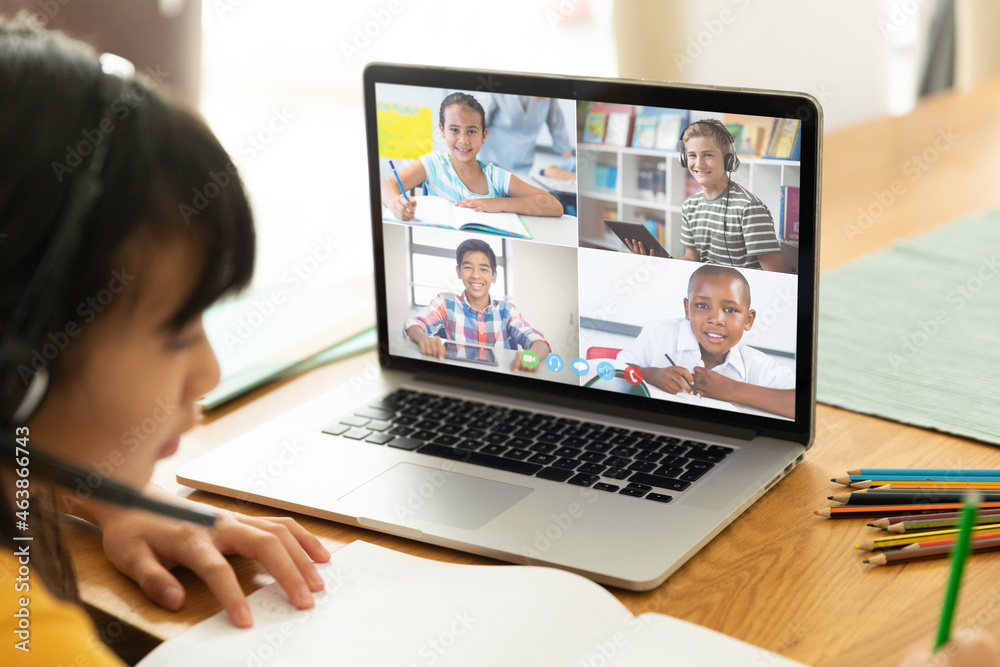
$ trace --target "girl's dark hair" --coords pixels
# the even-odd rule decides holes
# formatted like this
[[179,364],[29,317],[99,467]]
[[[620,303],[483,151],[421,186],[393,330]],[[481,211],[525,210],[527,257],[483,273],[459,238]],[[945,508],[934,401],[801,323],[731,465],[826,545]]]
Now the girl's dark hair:
[[439,111],[439,123],[443,126],[445,122],[444,117],[445,109],[449,106],[467,106],[480,114],[482,121],[482,130],[486,129],[485,111],[481,104],[471,95],[459,92],[455,92],[447,96],[442,102]]
[[[0,19],[0,182],[0,334],[11,317],[65,213],[78,170],[98,141],[107,141],[108,151],[101,178],[103,190],[80,222],[80,242],[71,261],[71,283],[63,288],[61,302],[38,304],[46,309],[54,333],[64,331],[67,324],[85,325],[77,308],[107,288],[116,270],[139,271],[145,267],[136,252],[126,253],[126,242],[137,238],[152,241],[139,248],[153,253],[159,241],[186,240],[205,257],[193,286],[167,325],[177,330],[222,296],[249,284],[253,273],[255,237],[252,216],[243,185],[227,153],[200,119],[172,103],[142,76],[127,85],[121,97],[108,106],[100,93],[104,74],[94,50],[59,33],[38,29],[25,19]],[[13,533],[11,513],[4,496],[0,532],[6,537]],[[49,368],[53,383],[59,383],[61,356]],[[66,588],[51,580],[45,581],[56,594],[65,594]],[[46,341],[25,341],[39,347]]]

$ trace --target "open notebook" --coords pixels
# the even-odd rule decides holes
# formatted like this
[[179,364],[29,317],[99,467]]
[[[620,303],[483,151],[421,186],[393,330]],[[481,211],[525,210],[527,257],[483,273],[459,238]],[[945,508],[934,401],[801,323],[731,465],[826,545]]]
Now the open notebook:
[[251,630],[237,629],[222,611],[157,648],[138,664],[142,667],[241,664],[274,667],[316,665],[408,665],[469,666],[649,665],[658,664],[792,667],[801,664],[703,627],[661,614],[648,613],[635,617],[605,589],[579,576],[550,568],[530,567],[455,565],[414,557],[357,540],[334,553],[329,564],[320,567],[327,584],[313,610],[295,611],[276,582],[248,596],[255,623]]
[[[468,208],[460,207],[441,197],[429,195],[412,197],[416,203],[416,219],[407,223],[455,230],[476,231],[497,234],[520,239],[531,239],[532,237],[517,214],[502,212],[495,213],[479,212]],[[400,222],[387,211],[384,219],[393,222]]]

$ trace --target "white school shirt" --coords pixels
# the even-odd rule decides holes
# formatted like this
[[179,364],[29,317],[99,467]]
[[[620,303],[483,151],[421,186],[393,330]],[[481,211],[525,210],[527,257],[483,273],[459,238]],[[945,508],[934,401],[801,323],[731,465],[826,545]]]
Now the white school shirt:
[[[675,364],[692,372],[695,367],[704,366],[699,345],[687,319],[669,319],[647,325],[631,345],[620,352],[616,359],[642,367],[667,367],[672,365],[664,355],[668,354]],[[724,362],[711,370],[729,378],[754,385],[780,389],[793,389],[795,385],[795,374],[787,367],[779,364],[766,354],[748,346],[742,340],[729,351]]]

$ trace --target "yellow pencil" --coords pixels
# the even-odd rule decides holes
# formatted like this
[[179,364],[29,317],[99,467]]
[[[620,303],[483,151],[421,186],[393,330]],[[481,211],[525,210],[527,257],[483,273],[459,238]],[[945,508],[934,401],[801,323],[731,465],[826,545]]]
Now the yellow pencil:
[[[956,536],[960,533],[960,528],[916,532],[890,537],[867,539],[854,546],[859,550],[872,551],[906,546],[910,544],[943,538]],[[971,529],[974,534],[981,534],[997,532],[997,526],[992,524],[975,526]]]

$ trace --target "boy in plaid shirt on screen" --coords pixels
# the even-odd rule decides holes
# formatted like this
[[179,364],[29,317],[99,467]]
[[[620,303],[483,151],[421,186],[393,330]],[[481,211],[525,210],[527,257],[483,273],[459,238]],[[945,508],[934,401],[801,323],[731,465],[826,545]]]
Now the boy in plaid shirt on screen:
[[[465,288],[462,294],[441,293],[415,315],[406,320],[403,327],[405,336],[416,343],[423,354],[444,360],[445,352],[442,339],[482,346],[501,346],[507,349],[530,349],[536,353],[541,365],[551,350],[542,333],[532,328],[524,319],[512,302],[490,298],[489,289],[497,279],[495,253],[488,243],[477,239],[469,239],[460,244],[456,250],[456,273]],[[531,370],[522,365],[520,355],[516,355],[511,367],[512,371]]]

